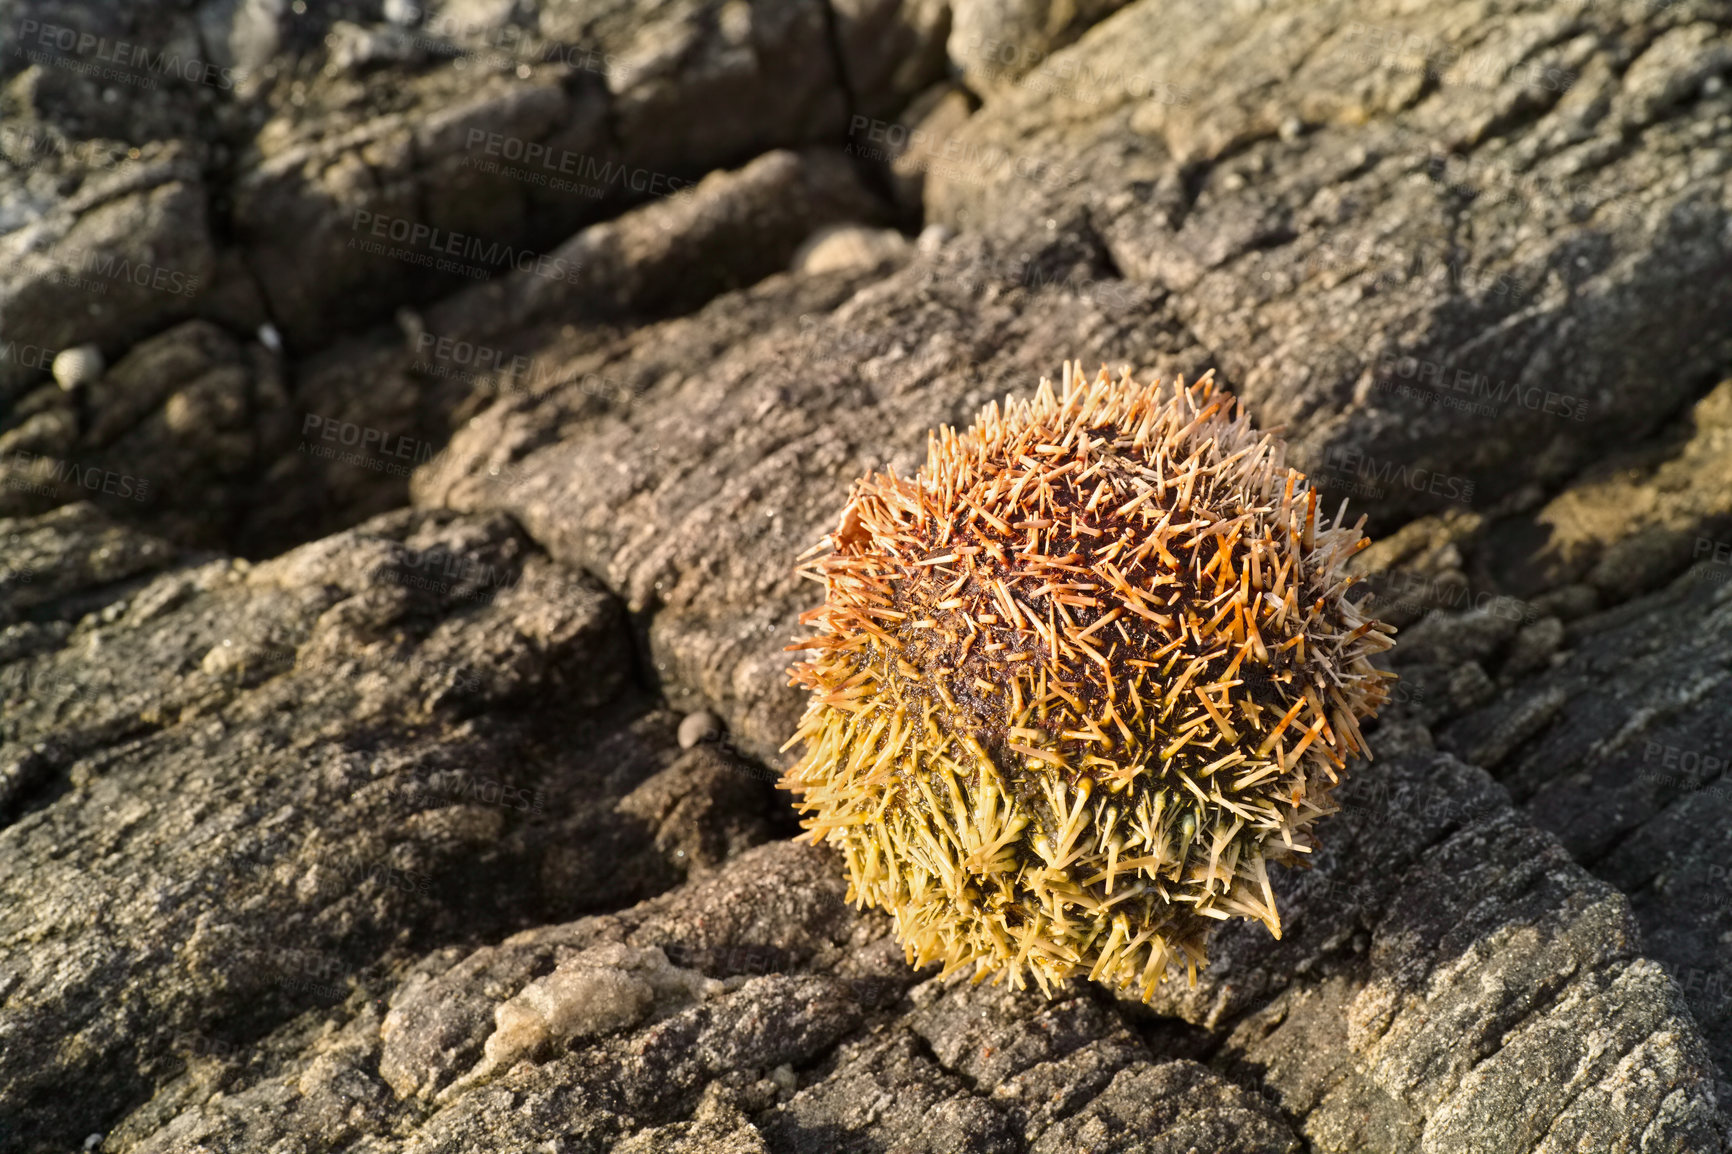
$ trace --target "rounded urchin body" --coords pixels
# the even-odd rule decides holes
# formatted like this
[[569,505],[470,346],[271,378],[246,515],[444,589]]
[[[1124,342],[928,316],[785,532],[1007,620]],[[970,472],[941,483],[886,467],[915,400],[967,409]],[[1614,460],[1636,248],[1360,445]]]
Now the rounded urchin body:
[[1385,699],[1387,677],[1368,658],[1391,645],[1389,626],[1364,619],[1346,596],[1345,561],[1367,542],[1358,530],[1319,518],[1317,494],[1208,376],[1191,385],[1138,384],[1128,373],[1087,382],[1066,363],[1060,394],[1043,378],[1034,400],[988,406],[967,433],[941,429],[913,480],[875,474],[856,483],[837,530],[817,545],[801,572],[823,582],[827,600],[801,619],[818,627],[793,675],[813,696],[789,748],[804,741],[803,754],[785,778],[812,838],[838,848],[851,878],[850,900],[887,909],[912,964],[977,965],[976,977],[1032,974],[1042,987],[1079,973],[1148,998],[1168,971],[1201,966],[1209,927],[1227,917],[1257,918],[1279,937],[1279,915],[1265,863],[1292,863],[1315,846],[1308,827],[1327,812],[1348,756],[1370,756],[1357,724]]

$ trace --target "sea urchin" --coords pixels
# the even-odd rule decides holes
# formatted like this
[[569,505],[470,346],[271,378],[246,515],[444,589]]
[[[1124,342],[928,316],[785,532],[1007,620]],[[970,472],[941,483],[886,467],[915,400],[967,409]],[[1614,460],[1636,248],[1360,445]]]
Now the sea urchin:
[[975,978],[1007,973],[1020,989],[1025,967],[1043,988],[1079,972],[1147,999],[1169,970],[1185,967],[1194,983],[1211,923],[1234,916],[1260,919],[1278,938],[1280,921],[1265,862],[1291,863],[1315,845],[1307,829],[1327,812],[1348,756],[1370,756],[1357,723],[1384,702],[1388,677],[1369,663],[1394,629],[1363,617],[1345,595],[1344,561],[1367,542],[1359,531],[1318,517],[1316,492],[1284,462],[1284,444],[1258,431],[1209,377],[1166,390],[1105,371],[1091,384],[1066,363],[1060,396],[1044,378],[1033,401],[989,405],[966,434],[946,427],[930,438],[928,460],[911,481],[880,473],[857,482],[836,530],[805,556],[801,572],[824,583],[826,602],[801,618],[820,632],[793,648],[814,651],[792,674],[813,696],[789,748],[803,740],[804,753],[785,778],[812,838],[836,846],[851,877],[850,900],[887,909],[911,964],[977,965]]

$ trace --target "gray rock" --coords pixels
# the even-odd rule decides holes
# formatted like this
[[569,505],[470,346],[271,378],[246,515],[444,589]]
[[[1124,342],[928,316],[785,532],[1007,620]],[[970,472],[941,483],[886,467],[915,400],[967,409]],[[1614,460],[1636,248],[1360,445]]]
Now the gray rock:
[[[294,10],[273,0],[74,11],[58,0],[15,0],[3,13],[205,58],[233,81],[121,88],[60,53],[0,60],[0,501],[0,1147],[36,1154],[98,1139],[106,1150],[593,1151],[1725,1151],[1732,1034],[1724,940],[1729,559],[1727,338],[1726,11],[1701,1],[1548,7],[1156,3],[1056,5],[863,0],[530,7],[486,0]],[[1275,878],[1284,936],[1224,924],[1194,985],[1168,983],[1147,1006],[1078,980],[1045,995],[909,969],[883,912],[853,908],[835,856],[804,842],[772,783],[800,708],[785,671],[815,591],[790,572],[868,468],[916,469],[927,437],[1070,359],[1217,375],[1379,534],[1357,563],[1375,611],[1402,626],[1397,687],[1309,865]],[[124,261],[198,274],[193,292],[69,283],[60,270],[88,248],[100,281]],[[891,259],[822,257],[826,227],[894,225]],[[433,228],[480,244],[481,284],[424,267]],[[72,393],[49,380],[54,353],[90,343],[114,366]],[[1483,382],[1498,391],[1491,416],[1449,407]],[[108,476],[150,480],[150,502],[104,491]],[[567,159],[590,190],[537,180]]]
[[[1654,432],[1691,400],[1690,387],[1728,362],[1726,282],[1711,271],[1727,262],[1728,152],[1715,145],[1702,163],[1691,141],[1720,140],[1732,118],[1732,92],[1707,93],[1700,80],[1723,67],[1726,12],[1711,5],[1513,6],[1486,23],[1472,4],[1336,6],[1294,3],[1237,7],[1140,2],[1108,17],[1045,66],[1100,78],[1091,99],[1020,89],[972,116],[957,143],[976,163],[933,172],[926,203],[935,219],[1004,233],[1034,254],[1057,233],[1096,237],[1112,267],[1168,292],[1173,312],[1266,425],[1284,424],[1302,469],[1353,456],[1399,477],[1371,507],[1374,529],[1393,528],[1416,513],[1444,508],[1471,481],[1474,494],[1512,492],[1531,481],[1554,486],[1604,453]],[[1299,116],[1304,134],[1283,140],[1282,125]]]
[[[191,1066],[121,1128],[118,1150],[156,1150],[196,1132],[258,1147],[315,1127],[345,1100],[370,1103],[339,1128],[350,1136],[411,1124],[424,1144],[456,1151],[475,1133],[527,1142],[557,1123],[581,1143],[763,1142],[767,1149],[865,1149],[885,1142],[928,1151],[1246,1149],[1542,1149],[1558,1135],[1647,1133],[1654,1149],[1719,1149],[1709,1065],[1673,982],[1633,952],[1635,930],[1623,898],[1573,865],[1553,840],[1526,824],[1482,773],[1427,752],[1360,779],[1319,867],[1286,891],[1287,937],[1231,928],[1198,988],[1167,1005],[1216,1038],[1212,1064],[1160,1054],[1173,1046],[1146,1010],[1077,980],[1055,998],[910,973],[888,938],[888,919],[848,908],[830,855],[796,843],[770,843],[734,857],[713,874],[627,910],[529,930],[471,952],[441,948],[330,1012],[324,1044],[307,1049],[304,1024],[289,1024],[255,1046],[256,1063],[231,1070],[221,1101],[199,1099]],[[661,985],[572,1048],[533,1042],[508,1052],[491,1044],[517,1001],[544,999],[543,1013],[594,1023],[593,981],[610,966],[643,964]],[[552,995],[547,974],[590,975]],[[770,1073],[792,1062],[793,1088]]]
[[[1056,50],[1073,42],[1089,27],[1125,5],[1123,0],[964,0],[956,0],[946,49],[954,67],[958,69],[969,87],[984,97],[1011,91],[1032,72],[1036,72]],[[1086,85],[1082,89],[1064,88],[1057,95],[1086,101],[1092,96]]]
[[[569,90],[553,76],[519,78],[511,71],[479,77],[449,67],[401,79],[398,110],[353,107],[366,79],[352,76],[325,80],[316,88],[328,106],[286,105],[261,129],[247,154],[234,191],[237,240],[289,348],[302,351],[329,344],[331,334],[386,317],[401,299],[421,300],[524,266],[563,276],[565,269],[548,264],[549,241],[595,212],[581,188],[561,193],[547,188],[550,177],[579,183],[582,167],[612,169],[618,159],[605,142],[606,97],[593,76],[578,75]],[[513,162],[506,145],[518,159],[529,146],[554,168]]]
[[[658,804],[618,806],[675,759],[674,718],[648,710],[624,681],[626,636],[614,602],[587,582],[555,572],[506,522],[404,512],[260,565],[176,557],[75,507],[36,522],[0,522],[23,539],[45,579],[5,592],[7,611],[72,623],[11,651],[0,677],[6,704],[0,737],[8,895],[0,912],[7,1013],[0,1027],[0,1087],[15,1149],[62,1145],[145,1102],[198,1038],[242,1046],[306,1010],[368,1000],[393,963],[479,931],[483,938],[543,921],[547,912],[631,903],[765,834],[740,821],[741,775],[680,769]],[[736,800],[701,816],[690,795],[711,787]],[[141,1008],[123,1016],[100,1011],[121,1001]],[[536,720],[559,714],[558,738]],[[69,1078],[84,1088],[75,1099],[60,1092]]]
[[89,177],[78,191],[29,224],[0,235],[0,332],[50,352],[38,365],[12,355],[0,360],[0,404],[35,382],[42,379],[58,351],[90,343],[111,354],[173,321],[192,315],[195,299],[207,286],[215,266],[214,245],[208,233],[207,196],[197,164],[179,147],[154,149],[149,158]]
[[[521,271],[447,297],[399,331],[377,331],[333,346],[301,363],[290,389],[297,401],[284,434],[264,443],[264,479],[247,522],[237,530],[237,548],[263,556],[309,537],[332,531],[403,504],[414,467],[442,472],[450,461],[444,447],[454,425],[493,405],[508,404],[570,380],[591,405],[613,398],[627,384],[592,355],[617,339],[616,324],[631,316],[692,310],[714,296],[784,269],[802,242],[817,229],[842,220],[881,219],[882,207],[848,166],[834,155],[770,152],[736,172],[715,173],[678,197],[660,198],[579,232],[551,254],[573,272],[565,281]],[[540,347],[544,326],[577,332],[574,321],[586,318],[574,357]],[[521,475],[513,468],[487,475],[502,492],[514,487]]]
[[857,268],[871,268],[903,258],[911,249],[907,239],[894,229],[873,229],[850,225],[837,225],[821,229],[805,241],[792,260],[795,271],[810,273]]
[[175,541],[197,547],[222,547],[253,497],[250,492],[266,447],[282,444],[290,419],[279,359],[259,346],[242,347],[216,324],[195,319],[139,343],[78,398],[66,398],[47,386],[26,401],[41,401],[42,409],[0,435],[0,473],[8,483],[0,492],[0,514],[27,514],[78,500],[93,500],[107,511]]
[[1732,813],[1732,739],[1725,657],[1732,642],[1732,584],[1722,580],[1729,567],[1708,562],[1659,592],[1572,624],[1565,632],[1568,650],[1557,665],[1514,682],[1494,700],[1443,727],[1440,740],[1490,768],[1523,801],[1523,808],[1601,878],[1627,892],[1651,954],[1666,966],[1702,1025],[1722,1073],[1732,1067],[1732,970],[1722,943],[1731,928],[1724,899],[1729,874],[1723,832]]
[[[883,116],[940,75],[945,8],[934,0],[863,0],[830,8],[795,2],[756,6],[705,2],[676,3],[649,14],[631,4],[548,10],[518,23],[505,14],[436,5],[417,32],[339,22],[327,37],[325,75],[278,109],[243,157],[235,204],[236,233],[275,319],[292,347],[317,348],[331,332],[382,319],[399,299],[429,300],[474,281],[533,266],[557,282],[569,271],[552,249],[575,229],[629,203],[682,190],[705,172],[775,148],[840,140],[854,107]],[[372,71],[383,66],[394,92],[386,108],[369,99]]]

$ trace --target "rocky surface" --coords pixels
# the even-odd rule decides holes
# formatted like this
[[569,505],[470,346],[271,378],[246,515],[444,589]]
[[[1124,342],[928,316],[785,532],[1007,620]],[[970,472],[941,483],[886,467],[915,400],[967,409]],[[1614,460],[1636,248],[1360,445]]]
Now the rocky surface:
[[[519,6],[475,2],[82,6],[0,0],[0,254],[0,1150],[689,1152],[1722,1151],[1732,1142],[1732,928],[1726,913],[1732,663],[1732,316],[1727,9],[1717,3],[1244,5],[859,0]],[[1277,878],[1285,934],[1224,925],[1194,986],[1171,981],[1148,1007],[1079,981],[1046,996],[909,970],[882,914],[849,906],[837,861],[802,841],[774,776],[800,703],[784,676],[812,590],[790,572],[866,468],[915,469],[927,435],[1076,358],[1221,378],[1379,538],[1359,561],[1378,614],[1400,625],[1399,685],[1312,866]],[[59,351],[92,344],[107,368],[66,388],[49,374]]]

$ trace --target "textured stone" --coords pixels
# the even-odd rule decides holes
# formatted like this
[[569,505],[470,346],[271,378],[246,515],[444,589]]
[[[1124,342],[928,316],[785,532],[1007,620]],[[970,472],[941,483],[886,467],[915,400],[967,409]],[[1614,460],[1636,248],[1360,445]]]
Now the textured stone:
[[1724,63],[1726,10],[1711,4],[1512,5],[1490,20],[1470,3],[1424,6],[1131,4],[1044,63],[1042,73],[1089,70],[1094,100],[1019,90],[988,105],[957,134],[958,149],[978,162],[933,172],[926,187],[930,215],[1014,238],[1030,253],[1064,233],[1096,237],[1112,267],[1170,292],[1173,310],[1266,425],[1284,424],[1303,468],[1349,454],[1429,472],[1424,484],[1394,486],[1371,509],[1378,530],[1447,505],[1447,487],[1431,488],[1429,473],[1472,481],[1476,492],[1508,493],[1533,480],[1555,485],[1605,451],[1656,431],[1691,398],[1691,386],[1727,362],[1732,302],[1716,270],[1727,263],[1728,154],[1719,142],[1732,124],[1732,91],[1712,80]]
[[[231,69],[211,83],[104,81],[64,53],[0,62],[0,1001],[0,1149],[60,1153],[96,1134],[113,1154],[236,1150],[781,1152],[1119,1150],[1724,1151],[1732,1046],[1726,955],[1727,386],[1727,11],[1705,0],[1564,5],[1019,4],[865,0],[519,6],[483,0],[292,8],[272,0],[106,6],[11,0],[0,20],[52,23]],[[1066,357],[1218,376],[1379,539],[1358,561],[1376,611],[1401,627],[1397,687],[1311,864],[1274,878],[1285,936],[1224,925],[1194,988],[1172,982],[1148,1008],[1076,982],[1044,996],[909,969],[884,914],[850,907],[835,858],[803,842],[772,782],[800,702],[784,678],[813,590],[790,573],[868,467],[916,468],[929,430],[1055,372]],[[375,219],[419,223],[570,263],[569,278],[491,264],[476,284],[347,244]],[[887,259],[792,271],[800,244],[825,225],[889,226],[923,238]],[[407,449],[359,464],[314,456],[309,415]],[[112,367],[70,393],[51,381],[54,354],[88,342]],[[601,194],[539,182],[530,144],[599,187]],[[712,710],[722,735],[681,749],[680,717]],[[100,490],[109,472],[153,482],[145,503]],[[198,279],[190,294],[149,285],[158,268]]]
[[[557,573],[506,522],[404,512],[261,564],[175,557],[171,548],[111,527],[85,505],[33,522],[5,522],[45,575],[18,610],[51,627],[2,667],[7,702],[0,751],[10,824],[3,830],[9,893],[0,910],[7,1012],[0,1028],[0,1084],[15,1148],[32,1149],[140,1104],[193,1036],[243,1044],[307,1009],[364,1000],[404,949],[532,924],[531,911],[626,903],[678,881],[691,859],[656,845],[676,821],[707,821],[690,808],[649,821],[614,806],[676,756],[672,718],[630,703],[628,643],[615,604],[589,583]],[[538,717],[542,699],[559,702],[558,739]],[[746,778],[718,773],[708,783],[737,793]],[[121,1001],[141,1008],[123,1016],[104,1012]],[[60,1092],[69,1079],[84,1088],[75,1099]],[[712,817],[734,824],[732,805]],[[688,774],[683,792],[707,786]]]
[[[198,165],[184,148],[169,146],[115,170],[92,173],[75,194],[56,201],[27,224],[0,232],[0,333],[8,343],[7,356],[0,358],[0,403],[36,382],[45,380],[55,355],[67,348],[91,343],[112,359],[129,344],[193,312],[193,300],[208,284],[217,260],[207,218],[206,195]],[[15,355],[14,344],[47,351],[38,359]]]

